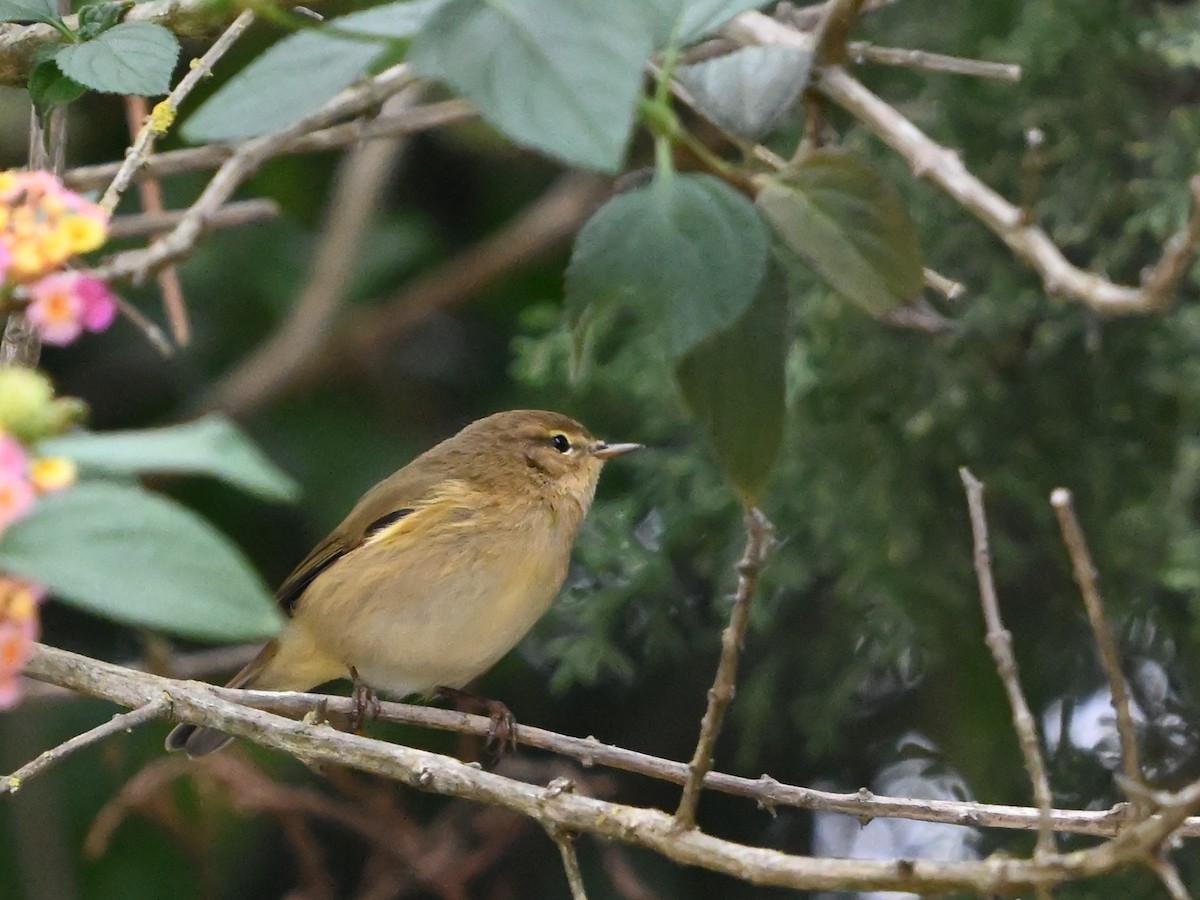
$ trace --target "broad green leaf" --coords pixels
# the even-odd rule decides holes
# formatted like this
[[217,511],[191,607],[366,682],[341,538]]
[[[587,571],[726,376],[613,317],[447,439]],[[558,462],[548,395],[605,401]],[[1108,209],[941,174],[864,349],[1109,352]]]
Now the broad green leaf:
[[850,157],[837,152],[817,152],[780,178],[761,178],[757,205],[784,245],[808,263],[834,289],[872,315],[884,314],[914,296],[923,286],[923,268],[915,228],[897,191],[889,182]]
[[218,415],[182,425],[134,431],[99,433],[81,432],[42,442],[35,449],[39,455],[62,456],[72,459],[87,473],[114,475],[165,474],[208,475],[267,500],[281,501],[294,500],[300,491],[295,482],[266,458],[259,449],[230,422]]
[[173,501],[133,486],[108,483],[86,483],[40,498],[29,516],[10,526],[0,538],[0,570],[44,585],[62,601],[116,621],[199,639],[244,640],[267,638],[277,632],[282,620],[272,597],[242,553],[209,523]]
[[23,23],[30,22],[49,23],[59,19],[56,6],[51,0],[0,0],[0,22],[10,22]]
[[70,103],[86,93],[86,88],[64,75],[53,60],[44,60],[34,64],[29,76],[28,87],[31,101],[40,118],[44,118],[54,107]]
[[476,105],[484,118],[510,138],[576,165],[607,172],[619,170],[633,128],[635,103],[642,86],[642,68],[653,49],[652,29],[638,0],[449,0],[415,38],[410,55],[411,64],[422,76],[445,82]]
[[161,25],[143,22],[117,24],[86,43],[65,46],[54,57],[62,72],[75,81],[97,92],[149,96],[167,93],[180,49],[178,41],[170,31]]
[[680,68],[676,73],[677,79],[691,94],[705,114],[731,131],[749,139],[757,140],[770,131],[791,108],[808,83],[812,52],[801,48],[782,46],[744,47],[722,57]]
[[696,417],[706,425],[722,467],[745,502],[756,504],[780,449],[785,413],[785,370],[788,342],[786,293],[781,275],[772,268],[748,310],[730,327],[710,337],[681,360],[675,372],[684,398]]
[[227,82],[188,119],[181,132],[188,141],[197,142],[239,140],[281,130],[321,107],[324,103],[368,73],[374,62],[388,51],[388,42],[410,38],[446,0],[412,0],[392,3],[328,21],[327,28],[307,29],[278,41]]
[[767,247],[766,229],[751,203],[743,195],[709,175],[671,174],[657,176],[649,186],[614,197],[589,220],[578,236],[566,277],[566,302],[571,323],[579,325],[588,309],[619,303],[632,305],[661,333],[671,355],[676,358],[738,318],[752,301],[765,270]]

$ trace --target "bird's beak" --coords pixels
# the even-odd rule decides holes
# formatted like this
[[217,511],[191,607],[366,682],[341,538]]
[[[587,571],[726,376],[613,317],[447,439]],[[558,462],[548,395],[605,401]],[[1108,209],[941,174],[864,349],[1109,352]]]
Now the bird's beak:
[[601,460],[605,460],[627,454],[638,450],[643,449],[643,445],[636,443],[629,443],[609,444],[602,442],[593,446],[592,451],[593,455]]

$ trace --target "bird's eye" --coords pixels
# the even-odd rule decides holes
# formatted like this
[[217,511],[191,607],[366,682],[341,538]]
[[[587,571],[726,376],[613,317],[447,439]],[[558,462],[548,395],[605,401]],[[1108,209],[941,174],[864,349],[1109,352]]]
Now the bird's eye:
[[570,451],[571,447],[569,439],[564,435],[560,433],[552,436],[550,440],[551,445],[559,452],[564,454]]

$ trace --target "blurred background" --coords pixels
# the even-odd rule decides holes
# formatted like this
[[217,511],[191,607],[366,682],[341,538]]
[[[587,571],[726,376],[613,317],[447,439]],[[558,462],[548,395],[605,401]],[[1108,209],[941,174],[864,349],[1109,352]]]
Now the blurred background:
[[[1165,314],[1104,322],[1077,304],[1057,302],[987,231],[835,111],[832,124],[905,193],[928,265],[966,286],[960,301],[930,298],[945,322],[930,331],[877,322],[813,284],[793,284],[785,447],[763,504],[781,542],[754,603],[736,699],[716,753],[718,770],[814,786],[1028,805],[1031,796],[1000,684],[984,645],[958,466],[967,464],[986,485],[998,587],[1028,697],[1046,732],[1056,804],[1104,809],[1120,799],[1110,775],[1119,765],[1104,681],[1047,497],[1059,485],[1074,491],[1126,661],[1150,778],[1168,788],[1200,775],[1198,736],[1200,541],[1200,317],[1195,266]],[[272,507],[205,480],[159,483],[235,538],[270,584],[278,582],[369,485],[478,416],[524,405],[563,410],[606,439],[641,441],[653,449],[607,470],[561,599],[528,639],[480,682],[481,693],[504,700],[522,722],[680,760],[690,757],[716,660],[743,539],[740,510],[700,429],[689,420],[662,352],[633,319],[601,322],[585,371],[572,374],[561,284],[573,234],[609,187],[591,176],[570,175],[469,120],[412,137],[382,162],[364,201],[347,187],[367,150],[275,160],[241,192],[280,204],[276,220],[215,232],[180,269],[194,340],[181,354],[163,360],[128,323],[43,358],[61,393],[84,397],[98,430],[169,424],[210,408],[228,411],[305,490],[298,505]],[[84,751],[0,803],[0,897],[22,900],[86,898],[568,897],[556,848],[536,826],[515,816],[343,773],[317,778],[293,760],[242,745],[201,767],[162,753],[166,725],[152,725]],[[903,0],[865,17],[856,35],[878,43],[1021,64],[1019,85],[863,65],[857,75],[1009,198],[1025,197],[1071,260],[1132,283],[1188,212],[1187,179],[1200,168],[1200,3],[1117,0],[967,3]],[[707,793],[699,824],[717,835],[800,853],[953,858],[1031,851],[1032,835],[814,815]],[[781,897],[645,853],[583,839],[579,851],[592,898]],[[174,672],[208,649],[144,634],[47,603],[43,640],[113,661],[146,660]],[[36,692],[0,721],[0,773],[112,715],[108,704]],[[310,299],[309,342],[292,374],[238,369],[259,346],[290,327],[321,250],[349,256],[333,309]],[[673,809],[678,789],[629,774],[585,770],[523,748],[499,770],[543,781],[568,773],[597,796]],[[121,99],[90,95],[70,108],[69,166],[119,159],[128,139]],[[0,88],[0,167],[24,165],[28,111],[23,90]],[[1161,889],[1147,872],[1062,889],[1060,895],[1148,896]],[[476,753],[450,736],[376,724],[372,734],[446,752]],[[349,202],[365,224],[357,247],[330,235],[331,203],[346,215]],[[164,181],[167,208],[186,206],[205,180],[202,173]],[[263,25],[234,51],[227,73],[279,35]],[[1189,844],[1176,853],[1186,882],[1200,888],[1200,858]],[[124,295],[156,318],[161,305],[153,285]],[[650,145],[637,142],[631,165],[646,164]],[[1037,128],[1045,142],[1027,153],[1026,132]]]

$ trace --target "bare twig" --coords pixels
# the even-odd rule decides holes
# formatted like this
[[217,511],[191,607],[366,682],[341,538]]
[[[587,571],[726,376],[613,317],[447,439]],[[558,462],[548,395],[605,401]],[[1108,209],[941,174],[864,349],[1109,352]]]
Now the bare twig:
[[[766,775],[754,780],[712,771],[705,777],[704,788],[749,799],[767,809],[785,806],[850,815],[857,818],[893,817],[971,827],[1037,830],[1040,812],[1032,808],[971,802],[880,796],[866,790],[842,793],[784,784]],[[570,757],[589,767],[599,765],[683,785],[690,773],[686,764],[604,743],[592,737],[578,738],[518,723],[516,743]],[[247,705],[299,719],[322,702],[330,713],[348,716],[355,710],[351,698],[295,692],[248,691],[214,688],[220,696]],[[445,709],[382,701],[377,720],[486,737],[492,722],[487,718]],[[170,660],[169,675],[187,680],[238,670],[256,654],[258,646],[246,645],[187,653]],[[1055,831],[1101,837],[1115,835],[1129,820],[1127,804],[1119,804],[1108,810],[1051,810]],[[71,691],[46,682],[28,681],[25,690],[27,701],[35,704],[79,696]],[[1190,819],[1178,831],[1181,837],[1200,838],[1200,818]],[[127,662],[121,667],[147,672],[141,663]]]
[[608,181],[582,172],[564,175],[538,199],[498,231],[437,266],[373,308],[347,316],[345,324],[331,340],[293,367],[288,377],[259,383],[254,389],[224,399],[218,408],[216,399],[207,401],[209,406],[240,417],[329,376],[362,370],[384,356],[392,345],[436,310],[453,308],[479,295],[498,279],[564,245],[608,193]]
[[132,181],[134,174],[152,152],[156,138],[170,127],[181,104],[201,80],[211,74],[213,66],[232,46],[254,21],[254,13],[245,9],[199,59],[194,60],[187,73],[163,100],[155,107],[153,115],[144,123],[129,149],[117,173],[99,201],[101,206],[111,215],[115,210],[121,195]]
[[1020,686],[1015,659],[1012,651],[1011,634],[1005,628],[1002,621],[991,566],[986,517],[983,502],[983,485],[964,466],[958,470],[967,496],[975,548],[974,558],[982,608],[987,630],[986,642],[991,652],[1011,707],[1014,725],[1040,816],[1036,853],[1043,856],[1055,852],[1055,841],[1051,818],[1052,798],[1045,766],[1039,743],[1036,724]]
[[[915,175],[930,180],[1002,240],[1015,254],[1040,275],[1049,296],[1071,298],[1106,316],[1158,312],[1170,306],[1173,290],[1200,242],[1200,177],[1192,179],[1193,208],[1187,224],[1165,244],[1160,260],[1143,272],[1139,287],[1118,285],[1099,274],[1083,270],[1071,264],[1042,228],[1025,221],[1020,209],[968,171],[957,153],[934,142],[896,109],[871,92],[840,66],[827,66],[816,71],[813,88],[846,110],[908,161]],[[756,12],[742,13],[723,29],[724,33],[744,43],[788,45],[811,48],[812,38]]]
[[[277,150],[276,156],[335,150],[369,140],[391,138],[425,131],[474,118],[476,114],[473,106],[466,101],[455,99],[420,105],[391,116],[383,116],[369,120],[357,119],[297,137]],[[210,144],[201,147],[172,150],[149,156],[134,177],[135,181],[147,178],[162,178],[189,172],[216,169],[234,154],[236,146]],[[121,163],[113,162],[74,168],[65,173],[64,182],[74,190],[88,190],[101,188],[108,184],[120,168]]]
[[998,857],[968,862],[937,862],[926,860],[870,860],[816,859],[738,844],[710,836],[696,829],[678,830],[672,817],[657,810],[631,807],[507,778],[440,755],[282,718],[224,700],[211,686],[160,678],[37,644],[26,670],[29,675],[136,708],[168,695],[176,719],[220,729],[309,762],[329,762],[386,777],[421,790],[473,800],[523,814],[543,825],[579,834],[588,833],[653,850],[671,860],[729,874],[750,883],[813,890],[898,890],[924,892],[972,891],[982,893],[1012,893],[1052,886],[1071,879],[1094,877],[1144,860],[1181,826],[1200,802],[1200,781],[1162,797],[1160,809],[1149,818],[1125,827],[1117,837],[1094,848],[1029,861]]
[[[149,212],[119,216],[112,220],[109,231],[111,238],[119,239],[164,233],[177,226],[187,213],[181,209],[157,213]],[[277,203],[272,199],[255,199],[231,202],[221,207],[209,218],[208,227],[213,230],[240,226],[277,218],[280,211]]]
[[848,44],[850,58],[857,63],[865,62],[911,68],[922,71],[945,73],[1012,82],[1019,82],[1022,73],[1019,65],[957,57],[915,49],[885,47],[865,42],[853,41]]
[[[136,3],[123,15],[124,22],[154,22],[165,26],[181,38],[203,38],[219,32],[231,13],[222,10],[237,8],[216,6],[209,0],[150,0],[150,2]],[[25,85],[32,63],[32,57],[40,47],[62,42],[62,35],[49,25],[36,24],[32,25],[0,25],[0,85],[19,87]],[[72,29],[78,29],[78,16],[64,16],[65,23]],[[317,5],[321,0],[303,0],[307,6]],[[295,5],[289,2],[280,5],[286,8]]]
[[[204,406],[229,410],[251,409],[258,397],[274,394],[292,378],[294,372],[327,342],[336,313],[353,287],[362,243],[386,193],[385,189],[406,146],[405,140],[365,142],[347,154],[339,166],[320,242],[316,249],[306,286],[281,327],[207,391]],[[415,88],[388,99],[384,113],[395,114],[418,99]]]
[[1072,493],[1063,487],[1052,491],[1050,501],[1055,513],[1072,563],[1074,578],[1079,586],[1090,625],[1100,653],[1101,662],[1109,684],[1121,747],[1124,775],[1133,783],[1140,783],[1141,778],[1135,725],[1131,713],[1128,693],[1115,640],[1103,608],[1097,584],[1097,574],[1073,505]]
[[1148,865],[1155,873],[1172,900],[1193,900],[1192,895],[1183,881],[1175,865],[1168,859],[1164,853],[1152,858]]
[[0,795],[18,792],[29,780],[60,762],[72,753],[98,742],[110,736],[153,720],[166,717],[170,710],[170,700],[165,696],[160,696],[128,712],[118,714],[108,721],[68,740],[43,753],[8,776],[0,779]]
[[[190,341],[190,324],[177,267],[172,265],[163,268],[156,276],[172,338],[177,346],[186,346]],[[160,183],[157,179],[149,178],[138,181],[138,195],[143,212],[152,215],[162,214],[165,210]],[[131,138],[135,138],[148,114],[148,102],[144,96],[130,95],[125,97],[125,106],[127,121]],[[109,234],[111,238],[115,232],[110,222]]]
[[707,707],[701,722],[699,738],[689,767],[689,772],[675,816],[677,827],[684,829],[695,828],[696,810],[705,777],[712,768],[714,747],[722,726],[725,712],[734,694],[739,654],[742,648],[751,600],[756,590],[761,571],[773,547],[773,527],[761,510],[751,507],[745,513],[746,544],[744,553],[737,565],[738,583],[729,623],[723,632],[721,653],[713,686],[708,693]]
[[571,894],[572,900],[587,900],[587,895],[575,847],[575,839],[572,834],[553,829],[548,829],[549,835],[559,849]]
[[300,135],[329,125],[341,117],[355,114],[378,104],[413,82],[414,78],[405,63],[387,69],[372,78],[342,92],[313,113],[277,132],[242,144],[218,170],[179,224],[169,233],[144,250],[127,251],[119,254],[92,274],[105,280],[131,279],[138,281],[163,266],[179,260],[191,250],[207,228],[212,215],[226,203],[239,185],[284,146]]
[[965,293],[966,289],[962,283],[949,278],[926,266],[923,271],[926,286],[943,295],[947,300],[954,301],[961,299]]

